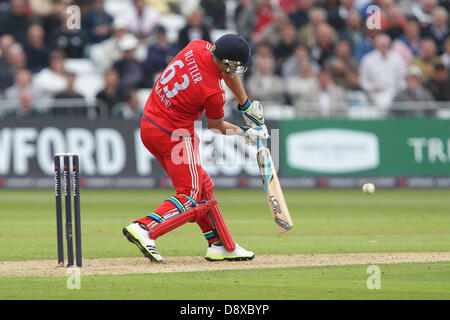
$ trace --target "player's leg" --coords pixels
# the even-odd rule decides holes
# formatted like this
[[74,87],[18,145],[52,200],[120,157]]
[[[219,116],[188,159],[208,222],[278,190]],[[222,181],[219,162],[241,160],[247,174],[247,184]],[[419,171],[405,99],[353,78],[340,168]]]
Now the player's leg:
[[[162,165],[171,179],[176,191],[175,195],[167,199],[157,208],[147,216],[137,220],[132,224],[134,229],[140,228],[145,230],[151,242],[157,237],[187,222],[194,222],[205,212],[198,203],[201,198],[201,188],[202,182],[201,167],[199,163],[199,159],[194,152],[193,140],[190,137],[177,140],[171,139],[170,143],[152,139],[152,143],[147,143],[146,146],[155,156]],[[139,246],[137,242],[131,241],[137,245],[146,256],[153,260],[155,260],[151,250],[145,250],[145,246]],[[169,146],[171,147],[161,150],[161,145]],[[154,146],[153,141],[158,141],[158,146]],[[153,245],[151,249],[157,250]],[[154,238],[150,237],[151,234]]]
[[[218,204],[208,211],[208,215],[204,217],[198,223],[205,236],[207,240],[209,245],[212,244],[221,245],[225,244],[225,246],[229,251],[233,251],[235,246],[234,242],[226,224],[223,218],[220,210]],[[202,195],[203,199],[208,200],[215,200],[214,193],[214,185],[212,180],[208,173],[202,168],[203,181],[202,186]]]
[[176,191],[175,195],[165,200],[162,204],[146,217],[138,220],[139,222],[144,224],[150,230],[156,225],[188,211],[192,208],[196,206],[201,199],[201,191],[202,179],[201,168],[198,157],[195,156],[192,139],[190,137],[179,139],[176,144],[172,143],[172,150],[176,150],[176,152],[170,151],[165,151],[159,154],[158,159],[163,166],[166,172],[169,176]]
[[[203,178],[205,172],[200,165],[199,139],[197,135],[193,139],[185,138],[176,145],[170,155],[170,159],[167,159],[164,163],[165,169],[171,178],[177,193],[174,197],[179,197],[176,199],[169,199],[152,213],[157,216],[154,221],[145,220],[149,231],[158,224],[165,222],[167,218],[176,217],[183,221],[187,220],[190,222],[197,222],[209,244],[220,241],[218,234],[209,217],[201,214],[197,216],[192,209],[197,205],[200,200],[205,200],[203,197]],[[182,214],[185,215],[194,215],[196,218],[184,217],[178,217]],[[169,203],[174,201],[177,206],[178,211]],[[184,205],[181,202],[188,200]]]
[[[223,216],[218,205],[216,204],[209,209],[207,215],[205,215],[197,222],[204,233],[208,241],[208,247],[205,258],[210,261],[233,260],[248,260],[253,259],[255,255],[254,252],[249,251],[241,247],[235,243],[223,218]],[[214,185],[212,179],[206,171],[202,169],[203,180],[202,189],[203,196],[205,200],[215,200],[214,193]],[[217,240],[213,241],[206,236],[206,235],[210,234]],[[209,233],[205,233],[204,229],[210,229]]]
[[[149,233],[145,223],[142,223],[135,221],[122,229],[124,235],[131,243],[135,244],[144,255],[146,257],[153,261],[160,262],[164,259],[162,257],[158,252],[155,245],[155,241],[149,237]],[[163,167],[165,166],[161,150],[162,149],[153,142],[158,141],[163,145],[170,142],[170,136],[154,126],[149,122],[142,118],[141,125],[141,139],[145,146],[155,157]]]
[[176,194],[163,202],[156,210],[147,216],[140,219],[136,220],[128,226],[123,229],[124,234],[130,242],[136,244],[143,254],[152,261],[162,261],[162,257],[158,252],[155,245],[155,240],[160,236],[188,222],[194,222],[207,210],[203,210],[202,205],[194,204],[192,199],[188,196],[180,194]]

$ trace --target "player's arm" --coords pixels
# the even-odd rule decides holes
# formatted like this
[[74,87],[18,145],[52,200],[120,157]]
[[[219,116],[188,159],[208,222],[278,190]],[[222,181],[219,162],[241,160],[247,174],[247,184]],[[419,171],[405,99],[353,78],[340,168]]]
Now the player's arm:
[[228,88],[229,88],[236,98],[240,105],[244,105],[248,99],[248,98],[241,80],[238,76],[233,76],[233,77],[227,74],[223,74],[223,77],[224,81]]
[[242,135],[243,129],[240,127],[226,121],[222,118],[218,119],[212,119],[207,117],[206,120],[207,118],[208,129],[217,130],[222,134],[225,135]]
[[224,74],[223,78],[227,86],[232,92],[236,98],[239,103],[237,108],[242,112],[244,119],[248,125],[252,127],[264,125],[264,118],[262,104],[258,101],[250,101],[246,93],[242,83],[238,76],[231,76],[227,74]]
[[226,121],[222,118],[218,119],[212,119],[207,117],[208,129],[219,131],[222,135],[238,135],[242,136],[247,144],[252,145],[256,145],[257,138],[265,141],[269,138],[267,128],[263,127],[252,128],[248,127],[240,127]]
[[[214,130],[224,135],[241,135],[247,144],[254,145],[257,139],[266,140],[268,139],[268,131],[265,125],[259,125],[255,126],[255,122],[251,121],[248,115],[243,115],[249,125],[248,127],[240,127],[228,122],[223,119],[223,108],[224,98],[222,94],[218,94],[210,97],[206,102],[206,112],[205,112],[207,121],[208,129]],[[242,92],[245,94],[244,88]],[[255,101],[251,104],[254,105]],[[262,108],[261,113],[262,115]]]

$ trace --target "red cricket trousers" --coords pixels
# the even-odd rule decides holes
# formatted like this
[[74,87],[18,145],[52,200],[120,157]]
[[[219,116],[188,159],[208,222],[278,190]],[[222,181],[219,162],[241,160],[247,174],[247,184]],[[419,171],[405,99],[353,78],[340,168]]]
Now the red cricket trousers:
[[[170,178],[176,192],[174,196],[166,200],[150,214],[146,217],[137,221],[146,224],[149,230],[157,224],[169,219],[172,217],[181,213],[195,205],[199,201],[204,200],[203,193],[211,194],[213,186],[211,178],[201,166],[199,150],[199,140],[198,135],[190,136],[187,130],[168,132],[150,119],[142,116],[141,125],[141,138],[144,145],[156,158]],[[214,242],[219,240],[218,235],[208,215],[204,215],[197,223],[203,232],[206,239],[209,243]],[[207,187],[211,190],[202,190]]]

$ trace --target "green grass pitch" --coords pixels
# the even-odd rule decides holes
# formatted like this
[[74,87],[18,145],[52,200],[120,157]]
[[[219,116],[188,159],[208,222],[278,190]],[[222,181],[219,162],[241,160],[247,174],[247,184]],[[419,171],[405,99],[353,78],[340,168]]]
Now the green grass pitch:
[[[217,190],[216,195],[230,229],[236,242],[259,255],[274,254],[369,253],[402,252],[448,252],[450,247],[450,203],[449,190],[378,190],[371,196],[364,195],[361,190],[286,190],[285,195],[295,226],[291,231],[281,235],[272,219],[262,190]],[[381,290],[369,290],[366,285],[368,265],[326,266],[170,273],[82,276],[81,290],[69,290],[66,286],[66,277],[7,277],[0,275],[0,299],[204,299],[450,299],[450,261],[441,262],[385,264],[379,265],[381,272]],[[146,215],[171,194],[171,190],[81,190],[83,258],[140,257],[140,252],[121,235],[121,228],[135,219]],[[56,241],[55,198],[52,190],[30,191],[0,190],[0,266],[2,261],[56,259]],[[194,224],[187,224],[157,240],[158,249],[163,256],[204,256],[206,249],[206,243],[199,228]]]

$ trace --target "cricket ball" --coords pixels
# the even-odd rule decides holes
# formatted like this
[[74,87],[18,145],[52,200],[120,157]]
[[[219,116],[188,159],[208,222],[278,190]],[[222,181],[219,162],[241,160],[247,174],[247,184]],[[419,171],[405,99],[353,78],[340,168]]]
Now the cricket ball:
[[374,184],[370,183],[365,183],[367,184],[364,184],[362,188],[363,192],[369,195],[373,194],[375,192],[375,188]]

